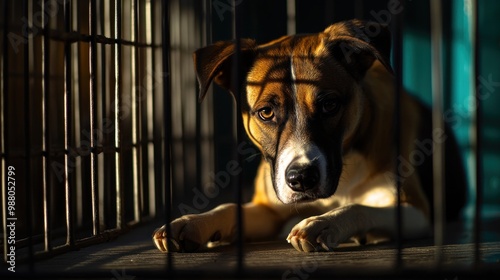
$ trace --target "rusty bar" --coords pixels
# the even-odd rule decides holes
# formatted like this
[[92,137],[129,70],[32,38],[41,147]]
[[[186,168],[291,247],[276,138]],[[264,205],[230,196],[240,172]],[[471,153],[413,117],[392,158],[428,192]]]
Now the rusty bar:
[[[70,174],[73,170],[71,166],[74,164],[75,159],[71,157],[69,151],[73,140],[72,137],[73,122],[72,95],[72,85],[71,81],[72,73],[71,50],[71,42],[65,42],[64,49],[64,114],[65,126],[64,133],[65,137],[64,141],[65,151],[65,175],[64,180],[65,180],[66,226],[66,244],[72,246],[75,244],[74,220],[73,213],[74,209],[73,192],[70,182]],[[71,30],[71,2],[67,0],[64,4],[64,19],[65,31],[68,32]]]
[[98,93],[97,88],[97,46],[96,37],[97,35],[96,0],[90,0],[89,5],[89,13],[90,45],[89,49],[90,65],[90,123],[91,167],[91,187],[93,235],[98,235],[100,232],[99,199],[97,166],[99,139],[96,139],[98,129],[97,110],[97,97]]
[[[172,207],[172,201],[171,166],[172,126],[171,92],[170,59],[170,0],[162,1],[162,56],[163,78],[163,104],[164,145],[164,173],[165,207],[165,220],[167,236],[171,236],[171,226],[170,226]],[[173,260],[170,251],[167,254],[167,268],[166,266],[167,275],[172,275],[174,272]]]

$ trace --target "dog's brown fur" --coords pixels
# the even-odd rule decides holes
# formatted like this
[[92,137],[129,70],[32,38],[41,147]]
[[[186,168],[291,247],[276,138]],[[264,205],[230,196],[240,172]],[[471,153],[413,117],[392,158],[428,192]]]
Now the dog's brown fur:
[[[295,216],[305,218],[290,231],[287,239],[298,251],[332,250],[338,243],[353,237],[380,233],[390,237],[396,235],[395,208],[396,202],[395,179],[388,175],[396,168],[394,144],[394,80],[388,59],[390,54],[390,36],[385,27],[369,22],[380,31],[371,37],[362,32],[368,23],[354,20],[335,24],[317,34],[287,36],[260,46],[252,40],[242,40],[240,57],[242,84],[242,117],[247,134],[264,155],[255,180],[255,190],[252,202],[244,205],[244,236],[251,240],[268,239],[276,236],[286,222]],[[171,222],[172,236],[166,237],[165,226],[155,231],[153,238],[156,245],[161,251],[194,250],[211,241],[232,241],[234,236],[236,204],[224,204],[208,212],[197,215],[187,215]],[[221,42],[198,50],[194,55],[195,65],[200,84],[200,98],[202,99],[212,81],[233,93],[237,92],[231,72],[235,45],[230,42]],[[418,172],[413,172],[402,180],[403,235],[407,238],[423,237],[429,233],[431,219],[428,198],[424,195]],[[417,139],[421,126],[422,106],[406,93],[401,96],[401,157],[410,163],[410,153],[415,149],[413,140]],[[298,182],[289,170],[296,167],[300,174]]]

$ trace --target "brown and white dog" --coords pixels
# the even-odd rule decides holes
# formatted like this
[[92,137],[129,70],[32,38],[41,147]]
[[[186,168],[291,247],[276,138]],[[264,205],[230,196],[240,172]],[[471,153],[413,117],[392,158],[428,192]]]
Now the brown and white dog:
[[[298,250],[306,252],[328,250],[351,238],[370,239],[381,235],[392,237],[396,235],[396,180],[401,181],[402,219],[402,233],[405,238],[417,238],[429,235],[432,223],[429,201],[432,195],[431,172],[427,159],[432,154],[432,141],[454,140],[444,131],[429,131],[427,124],[429,112],[407,93],[401,96],[401,138],[399,158],[395,153],[394,132],[394,80],[389,62],[391,44],[390,35],[386,27],[374,23],[352,20],[335,24],[316,34],[287,36],[259,46],[252,40],[242,40],[240,54],[242,115],[245,128],[249,137],[262,153],[262,160],[255,181],[254,197],[251,202],[243,205],[244,237],[248,240],[260,240],[274,238],[289,220],[299,217],[301,221],[292,228],[286,240]],[[206,213],[182,216],[171,223],[171,236],[166,236],[165,225],[153,233],[154,244],[162,251],[192,251],[213,241],[233,241],[235,234],[237,205],[224,204]],[[195,66],[201,89],[200,98],[204,97],[212,81],[231,92],[237,92],[231,74],[235,48],[233,42],[220,42],[197,50],[194,55]],[[460,164],[454,164],[456,178],[447,192],[449,217],[456,215],[464,202],[464,181]],[[393,175],[397,167],[403,175],[399,178]]]

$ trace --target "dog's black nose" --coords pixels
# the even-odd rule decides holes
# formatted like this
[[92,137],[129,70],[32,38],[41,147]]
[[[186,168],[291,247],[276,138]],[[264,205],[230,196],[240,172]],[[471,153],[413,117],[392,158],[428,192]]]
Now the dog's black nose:
[[319,182],[320,176],[318,168],[315,166],[301,166],[292,164],[287,168],[286,173],[286,180],[290,188],[295,191],[300,192],[304,192],[308,190],[313,189],[317,184]]

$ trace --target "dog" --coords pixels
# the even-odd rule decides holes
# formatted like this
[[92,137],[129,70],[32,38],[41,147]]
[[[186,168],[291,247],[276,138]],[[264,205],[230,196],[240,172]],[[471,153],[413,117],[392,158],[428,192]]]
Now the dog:
[[[265,240],[275,238],[288,221],[299,218],[285,239],[297,250],[306,252],[330,251],[343,242],[353,239],[363,243],[397,236],[397,183],[400,182],[402,236],[406,239],[427,237],[432,231],[432,165],[428,159],[431,155],[433,142],[446,140],[446,155],[455,157],[447,167],[446,172],[451,178],[446,189],[447,204],[446,208],[447,218],[456,217],[465,201],[465,181],[455,141],[450,131],[431,131],[429,127],[429,109],[404,91],[400,98],[400,123],[401,131],[399,156],[395,151],[394,124],[395,102],[394,76],[390,64],[391,36],[387,26],[359,20],[351,20],[333,24],[320,33],[288,36],[260,45],[250,39],[241,39],[239,57],[241,88],[236,85],[233,76],[234,42],[224,41],[197,50],[193,56],[202,100],[212,81],[232,93],[241,92],[241,109],[244,126],[248,136],[263,155],[255,180],[253,200],[242,206],[244,235],[245,240]],[[167,236],[165,225],[154,231],[152,240],[160,251],[195,251],[211,242],[231,242],[235,237],[237,204],[223,204],[205,213],[182,216],[171,223],[171,236]],[[394,174],[398,167],[400,176]]]

